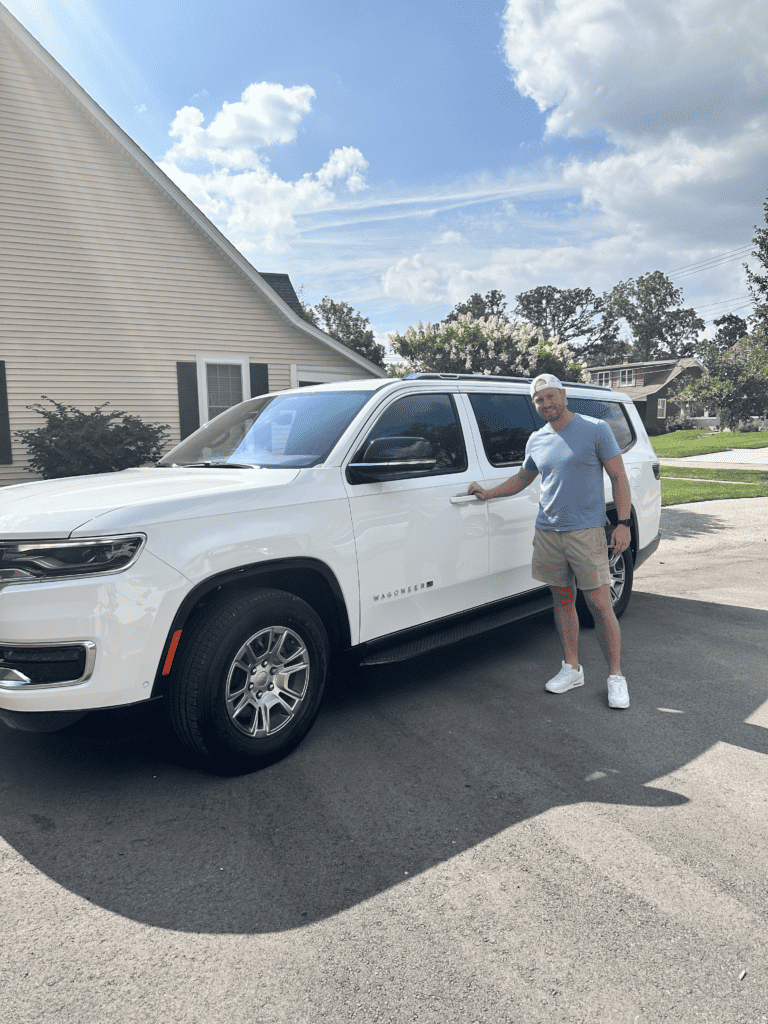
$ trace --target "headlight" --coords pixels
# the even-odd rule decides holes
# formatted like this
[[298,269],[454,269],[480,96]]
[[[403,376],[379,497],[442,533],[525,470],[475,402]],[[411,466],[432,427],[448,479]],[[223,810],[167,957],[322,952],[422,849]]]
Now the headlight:
[[142,535],[127,536],[55,541],[0,541],[0,585],[11,583],[27,583],[40,580],[76,578],[121,572],[137,558],[146,538]]

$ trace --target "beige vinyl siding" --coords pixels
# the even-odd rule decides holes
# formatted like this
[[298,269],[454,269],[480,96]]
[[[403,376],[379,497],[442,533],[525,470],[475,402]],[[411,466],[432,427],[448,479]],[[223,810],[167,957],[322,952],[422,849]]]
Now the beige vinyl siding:
[[[199,353],[243,354],[250,362],[268,364],[270,389],[290,387],[290,364],[346,369],[345,377],[371,376],[366,370],[292,324],[169,197],[139,164],[0,23],[0,357],[6,364],[11,430],[35,428],[44,421],[26,407],[46,396],[87,410],[104,402],[153,422],[169,424],[174,444],[179,436],[176,361],[194,362]],[[0,485],[32,479],[22,471],[25,450],[13,439],[13,466],[0,466]]]

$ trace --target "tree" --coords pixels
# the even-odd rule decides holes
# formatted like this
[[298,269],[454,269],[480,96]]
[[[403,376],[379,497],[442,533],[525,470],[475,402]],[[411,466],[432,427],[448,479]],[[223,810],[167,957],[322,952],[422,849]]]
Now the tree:
[[605,296],[598,296],[589,288],[559,289],[548,284],[516,295],[517,303],[515,313],[544,332],[545,337],[556,336],[571,347],[585,365],[596,365],[621,361],[629,351],[629,346],[625,340],[619,337],[619,317]]
[[716,347],[718,351],[723,352],[733,347],[735,343],[745,337],[748,333],[747,321],[733,313],[728,313],[713,321],[718,330],[712,342]]
[[698,334],[706,326],[693,308],[682,308],[682,289],[675,288],[671,280],[662,271],[655,271],[618,284],[604,297],[611,309],[611,315],[625,320],[633,337],[632,357],[638,361],[692,356]]
[[369,319],[364,317],[345,302],[337,302],[326,296],[313,307],[302,303],[305,319],[335,339],[361,355],[376,365],[384,367],[385,347],[375,342],[374,333],[370,326]]
[[520,375],[529,377],[541,372],[551,372],[564,379],[580,380],[582,367],[574,359],[571,350],[556,337],[544,338],[542,331],[524,322],[506,322],[499,317],[475,318],[464,312],[454,321],[448,321],[435,325],[418,323],[417,328],[409,327],[403,335],[390,335],[392,348],[409,363],[411,371],[495,375]]
[[708,343],[702,352],[707,371],[699,378],[691,382],[677,394],[677,400],[690,402],[700,406],[718,409],[722,426],[733,428],[753,415],[765,415],[768,410],[768,334],[762,330],[737,341],[732,347],[722,350],[713,342]]
[[116,410],[107,413],[103,411],[109,403],[104,403],[88,413],[43,396],[44,400],[52,404],[53,410],[38,403],[28,407],[41,415],[46,422],[36,430],[17,431],[16,435],[28,448],[30,455],[27,471],[39,474],[46,479],[110,472],[139,466],[159,459],[167,439],[168,426],[146,424],[138,417]]
[[506,306],[505,295],[496,289],[491,289],[484,297],[479,293],[473,293],[467,302],[457,304],[454,308],[446,317],[446,321],[451,322],[458,321],[459,317],[467,314],[476,320],[485,317],[496,317],[507,323],[509,319],[506,313]]
[[[768,329],[768,227],[759,227],[755,226],[755,234],[753,238],[754,248],[751,255],[755,257],[762,266],[764,273],[752,272],[748,265],[744,263],[749,290],[754,303],[754,309],[750,319],[753,326]],[[764,219],[768,225],[768,199],[763,203]]]
[[593,329],[596,315],[602,310],[603,300],[594,294],[591,288],[581,289],[560,289],[547,284],[516,295],[517,304],[514,312],[529,323],[541,328],[546,338],[556,334],[563,341],[569,344],[577,339],[589,336]]

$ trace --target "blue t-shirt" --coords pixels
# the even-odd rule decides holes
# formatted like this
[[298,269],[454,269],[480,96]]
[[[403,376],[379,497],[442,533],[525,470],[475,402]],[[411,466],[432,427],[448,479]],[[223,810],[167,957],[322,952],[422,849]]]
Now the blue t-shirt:
[[538,471],[541,476],[541,492],[536,527],[545,530],[568,531],[586,529],[605,525],[606,515],[603,475],[603,464],[621,452],[609,425],[604,421],[574,413],[573,419],[558,433],[548,423],[530,436],[527,443],[523,467],[530,471]]

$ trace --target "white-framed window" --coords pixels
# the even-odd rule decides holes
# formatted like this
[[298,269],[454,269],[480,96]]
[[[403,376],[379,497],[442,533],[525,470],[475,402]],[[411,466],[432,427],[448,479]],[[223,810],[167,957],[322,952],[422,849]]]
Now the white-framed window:
[[611,375],[610,371],[599,371],[592,374],[592,382],[600,386],[611,386]]
[[236,404],[250,398],[250,384],[249,361],[247,356],[222,353],[198,354],[196,358],[197,369],[200,425],[204,425],[215,416]]
[[657,399],[657,418],[662,419],[666,419],[666,407],[667,403],[666,399]]
[[621,369],[619,372],[619,382],[620,386],[634,386],[636,377],[635,376],[636,372],[635,369]]
[[358,376],[347,367],[318,367],[296,364],[291,364],[290,373],[291,387],[294,388],[316,384],[333,383],[345,380],[353,380]]

